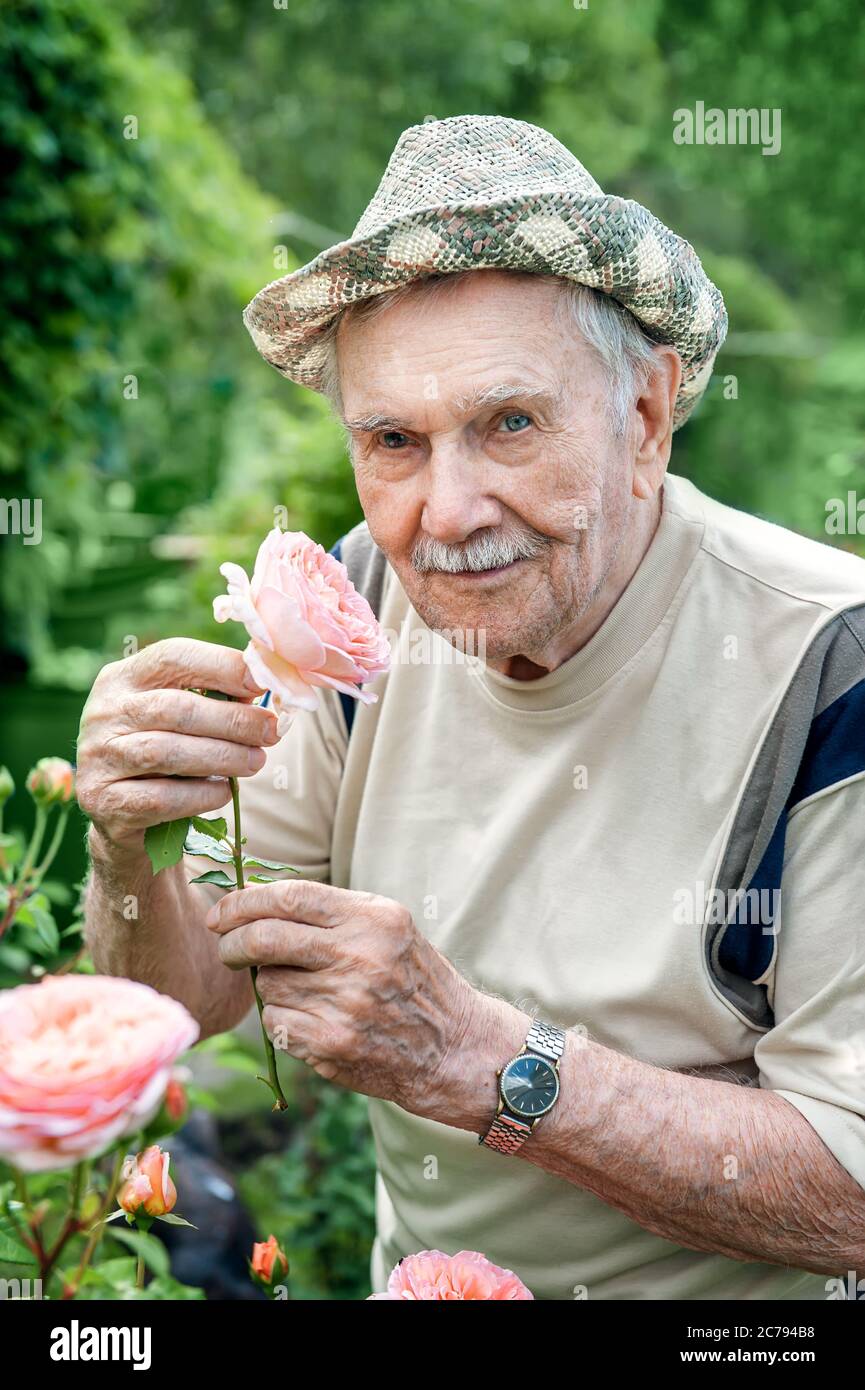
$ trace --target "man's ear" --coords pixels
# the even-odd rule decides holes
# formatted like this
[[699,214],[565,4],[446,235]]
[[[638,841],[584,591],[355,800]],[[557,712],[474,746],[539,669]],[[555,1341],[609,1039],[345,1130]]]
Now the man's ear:
[[654,360],[650,377],[636,404],[638,427],[632,487],[633,495],[641,500],[651,500],[658,492],[663,482],[671,451],[674,409],[682,375],[681,362],[678,352],[670,346],[658,345],[653,352]]

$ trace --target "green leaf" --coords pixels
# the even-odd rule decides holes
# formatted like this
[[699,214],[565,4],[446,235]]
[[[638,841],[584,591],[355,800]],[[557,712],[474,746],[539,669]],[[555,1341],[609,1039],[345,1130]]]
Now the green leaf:
[[231,862],[233,858],[232,852],[226,847],[218,844],[210,837],[190,828],[185,836],[184,850],[187,854],[203,856],[221,863]]
[[223,870],[211,870],[190,880],[190,883],[207,883],[214,884],[221,887],[232,889],[236,887],[235,881]]
[[184,849],[184,844],[189,826],[188,818],[149,827],[145,832],[144,844],[152,865],[154,875],[166,868],[180,862]]
[[44,911],[37,910],[35,926],[38,939],[47,954],[52,955],[57,953],[60,948],[60,938],[57,926],[52,916]]
[[269,883],[277,881],[272,876],[259,874],[251,874],[246,876],[246,883]]
[[126,1211],[122,1208],[118,1208],[100,1222],[96,1223],[96,1225],[102,1225],[107,1224],[127,1215]]
[[19,838],[12,834],[0,834],[0,868],[4,869],[11,868],[19,862],[23,855],[23,846]]
[[244,867],[258,867],[276,870],[288,870],[295,873],[300,872],[286,864],[252,856],[248,857],[244,856],[242,861]]
[[14,1264],[35,1264],[34,1255],[23,1245],[0,1230],[0,1262]]
[[14,919],[15,923],[33,931],[37,941],[28,943],[39,954],[51,955],[59,951],[60,941],[59,932],[52,916],[45,906],[47,900],[40,894],[25,902],[17,911]]
[[72,900],[72,891],[65,883],[53,879],[42,881],[42,891],[50,903],[57,905],[68,905]]
[[135,1258],[128,1256],[120,1256],[102,1261],[98,1266],[89,1266],[85,1272],[82,1283],[101,1285],[125,1284],[134,1280],[136,1268]]
[[111,1238],[131,1248],[136,1255],[140,1255],[149,1269],[156,1275],[167,1276],[169,1272],[169,1257],[165,1246],[153,1235],[138,1231],[115,1228],[111,1233]]
[[226,820],[222,818],[209,819],[202,817],[192,816],[192,825],[197,832],[215,840],[223,840],[227,835],[228,829]]
[[156,1219],[172,1225],[187,1227],[194,1229],[198,1229],[194,1224],[179,1216],[173,1213],[169,1213],[156,1217]]
[[131,1296],[136,1299],[151,1301],[179,1301],[204,1300],[206,1296],[204,1290],[193,1286],[184,1285],[172,1277],[160,1277],[151,1280],[144,1290],[138,1290]]
[[[0,963],[18,976],[25,975],[30,965],[31,955],[21,947],[16,945],[4,937],[0,942]],[[14,983],[20,983],[19,979]]]

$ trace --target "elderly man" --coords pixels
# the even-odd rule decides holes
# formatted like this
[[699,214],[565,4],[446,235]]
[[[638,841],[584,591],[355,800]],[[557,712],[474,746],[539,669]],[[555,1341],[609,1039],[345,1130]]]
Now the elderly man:
[[[722,300],[690,248],[637,204],[604,194],[575,158],[543,130],[501,117],[457,117],[406,130],[353,237],[258,293],[244,315],[260,353],[286,376],[330,395],[346,427],[365,519],[338,551],[400,649],[372,704],[355,708],[332,690],[280,740],[235,651],[190,641],[163,642],[101,673],[85,713],[80,749],[81,800],[92,818],[88,934],[98,968],[145,980],[183,1000],[209,1033],[238,1024],[251,1005],[248,965],[257,965],[267,1028],[280,1045],[324,1076],[368,1096],[378,1161],[374,1289],[403,1255],[424,1248],[481,1250],[547,1299],[825,1299],[830,1277],[865,1271],[865,854],[865,563],[714,502],[667,469],[673,435],[706,387],[726,325]],[[228,893],[188,886],[189,864],[152,877],[142,844],[145,826],[226,804],[225,775],[241,775],[250,847],[299,867],[303,878]],[[188,687],[220,688],[238,702],[207,701]],[[126,895],[138,897],[138,921],[124,919]]]

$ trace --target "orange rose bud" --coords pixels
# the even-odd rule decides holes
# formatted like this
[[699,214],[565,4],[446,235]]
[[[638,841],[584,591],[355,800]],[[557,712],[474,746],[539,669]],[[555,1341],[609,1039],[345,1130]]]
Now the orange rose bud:
[[39,760],[29,773],[26,782],[27,789],[38,804],[47,807],[67,804],[74,798],[75,788],[74,769],[67,760],[57,757],[47,757]]
[[118,1195],[118,1202],[121,1208],[130,1215],[142,1210],[151,1217],[164,1215],[172,1210],[176,1203],[177,1195],[176,1189],[169,1175],[169,1154],[161,1150],[158,1145],[152,1145],[136,1155],[127,1157],[121,1171],[122,1185]]
[[252,1276],[264,1286],[269,1288],[288,1272],[288,1259],[278,1243],[275,1236],[271,1234],[266,1242],[261,1242],[253,1244],[253,1252],[250,1268]]
[[170,1120],[176,1124],[183,1120],[188,1108],[188,1098],[184,1087],[178,1079],[172,1077],[165,1092],[164,1104],[166,1112]]

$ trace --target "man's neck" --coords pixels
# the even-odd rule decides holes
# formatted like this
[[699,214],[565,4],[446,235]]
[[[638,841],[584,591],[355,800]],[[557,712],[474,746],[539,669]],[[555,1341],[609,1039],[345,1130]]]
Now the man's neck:
[[513,679],[523,681],[536,680],[556,669],[586,645],[606,620],[638,569],[652,542],[660,522],[662,507],[662,490],[653,507],[638,507],[633,510],[633,524],[629,527],[609,572],[591,603],[578,619],[541,651],[521,654],[488,663],[492,668]]

